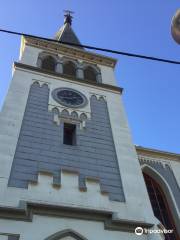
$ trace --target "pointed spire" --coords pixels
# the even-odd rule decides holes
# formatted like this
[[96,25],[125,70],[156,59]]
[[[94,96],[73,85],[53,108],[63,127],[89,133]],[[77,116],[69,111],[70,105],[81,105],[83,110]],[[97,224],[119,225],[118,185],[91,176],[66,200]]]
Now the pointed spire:
[[[74,12],[66,10],[65,13],[64,18],[65,16],[64,20],[64,24],[59,30],[56,34],[55,39],[59,41],[65,42],[72,43],[80,45],[82,44],[80,42],[73,30],[71,26],[72,24],[72,17],[73,19],[72,14]],[[79,48],[83,49],[83,47],[77,46],[77,48]]]

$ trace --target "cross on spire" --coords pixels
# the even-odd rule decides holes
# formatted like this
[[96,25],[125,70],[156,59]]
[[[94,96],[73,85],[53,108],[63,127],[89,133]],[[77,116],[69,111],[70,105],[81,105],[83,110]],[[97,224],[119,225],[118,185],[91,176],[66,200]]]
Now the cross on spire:
[[68,23],[68,24],[72,25],[72,18],[73,18],[72,14],[74,14],[74,12],[69,10],[64,10],[65,15],[63,16],[65,17],[64,20],[64,24]]
[[83,49],[83,47],[79,46],[78,45],[82,45],[81,44],[78,38],[73,30],[71,24],[72,26],[72,17],[73,19],[72,15],[74,12],[68,10],[64,10],[64,24],[59,30],[56,34],[55,39],[61,42],[64,42],[76,44],[77,46],[75,47]]

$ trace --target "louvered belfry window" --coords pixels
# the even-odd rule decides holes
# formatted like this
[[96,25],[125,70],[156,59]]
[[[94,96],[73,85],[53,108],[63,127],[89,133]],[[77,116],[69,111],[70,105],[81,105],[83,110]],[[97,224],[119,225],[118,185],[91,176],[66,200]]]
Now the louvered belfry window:
[[96,82],[96,74],[95,70],[91,67],[90,66],[88,67],[84,70],[84,78],[87,80],[91,81]]
[[66,62],[63,66],[63,72],[64,74],[72,76],[76,76],[76,68],[74,63],[70,61]]
[[175,229],[175,226],[172,214],[169,207],[165,194],[164,195],[163,191],[160,186],[153,178],[148,175],[144,173],[143,174],[144,178],[147,188],[150,200],[154,214],[167,230],[169,230],[173,229],[174,231],[173,233],[165,234],[165,240],[178,240],[177,235],[177,233]]
[[49,71],[55,71],[56,62],[55,61],[53,57],[52,56],[48,56],[42,60],[42,63],[41,68]]

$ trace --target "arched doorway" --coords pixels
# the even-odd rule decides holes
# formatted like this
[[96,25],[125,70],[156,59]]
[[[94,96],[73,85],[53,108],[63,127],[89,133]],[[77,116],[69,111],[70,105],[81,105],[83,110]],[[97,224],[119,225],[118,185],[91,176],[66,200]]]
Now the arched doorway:
[[175,225],[172,213],[165,195],[161,187],[156,180],[149,175],[145,173],[143,173],[144,178],[148,192],[150,200],[155,217],[160,221],[167,230],[173,229],[175,231],[174,232],[169,234],[165,234],[165,240],[178,240],[178,236]]

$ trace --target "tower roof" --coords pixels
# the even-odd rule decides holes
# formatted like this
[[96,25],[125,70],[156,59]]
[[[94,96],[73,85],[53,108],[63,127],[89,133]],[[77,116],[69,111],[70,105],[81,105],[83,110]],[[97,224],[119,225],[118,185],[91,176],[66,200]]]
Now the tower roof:
[[[63,16],[65,16],[64,20],[64,24],[59,30],[56,34],[55,37],[56,40],[64,42],[76,44],[81,45],[81,44],[78,38],[74,32],[71,26],[72,24],[72,18],[73,18],[71,14],[73,12],[67,11],[65,12],[67,13]],[[75,47],[83,49],[83,47],[77,46],[75,46]]]

